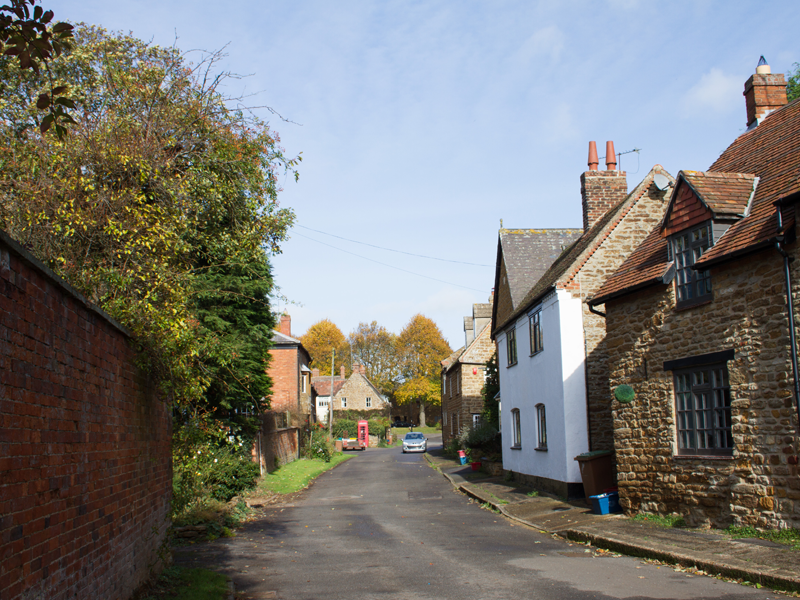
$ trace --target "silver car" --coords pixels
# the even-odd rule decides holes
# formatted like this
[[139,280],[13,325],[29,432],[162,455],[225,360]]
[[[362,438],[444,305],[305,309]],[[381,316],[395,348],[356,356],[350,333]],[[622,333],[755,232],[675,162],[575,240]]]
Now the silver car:
[[402,441],[402,447],[403,453],[410,452],[427,452],[427,440],[422,433],[416,432],[409,432],[404,437]]

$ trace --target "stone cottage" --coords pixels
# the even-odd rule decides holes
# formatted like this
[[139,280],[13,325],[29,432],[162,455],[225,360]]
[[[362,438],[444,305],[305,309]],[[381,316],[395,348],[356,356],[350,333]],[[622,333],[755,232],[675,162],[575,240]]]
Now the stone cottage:
[[590,450],[612,450],[613,440],[609,409],[604,318],[590,311],[584,300],[596,291],[661,219],[667,204],[669,175],[657,164],[631,193],[627,192],[626,173],[617,170],[612,142],[607,144],[606,171],[599,171],[596,148],[592,141],[589,153],[589,170],[581,176],[581,186],[584,226],[581,235],[564,249],[512,310],[502,310],[499,303],[510,294],[500,273],[492,335],[497,343],[498,371],[502,395],[501,428],[503,432],[503,467],[536,487],[566,497],[583,496],[580,469],[575,457]]
[[589,301],[593,307],[603,307],[606,314],[611,404],[621,504],[628,512],[680,513],[691,525],[800,527],[799,413],[795,332],[796,309],[791,309],[800,267],[796,237],[796,210],[800,195],[800,100],[787,105],[784,78],[760,66],[744,85],[748,129],[731,144],[706,172],[680,171],[665,218]]
[[342,376],[333,379],[333,400],[330,401],[331,377],[314,377],[314,385],[318,400],[325,402],[324,407],[325,416],[320,415],[319,420],[324,422],[327,418],[327,409],[331,407],[334,412],[334,420],[337,412],[350,410],[359,411],[383,411],[389,416],[390,404],[366,376],[366,369],[365,365],[354,364],[350,378],[344,379],[344,373],[342,369]]
[[495,352],[494,344],[491,338],[491,317],[492,305],[488,303],[473,305],[472,316],[464,317],[465,345],[442,362],[442,390],[441,413],[443,443],[447,445],[452,438],[458,435],[462,427],[478,425],[483,408],[482,390],[484,385],[486,364]]

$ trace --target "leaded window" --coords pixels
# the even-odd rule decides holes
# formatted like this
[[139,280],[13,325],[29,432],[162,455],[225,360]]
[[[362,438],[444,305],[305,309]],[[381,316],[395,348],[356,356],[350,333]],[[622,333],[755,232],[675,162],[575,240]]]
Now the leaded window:
[[688,306],[711,299],[712,289],[711,279],[709,270],[696,271],[692,267],[713,244],[710,227],[710,223],[704,223],[702,226],[680,233],[672,237],[670,241],[670,248],[676,271],[676,306]]
[[731,396],[726,364],[717,364],[693,367],[675,371],[674,376],[678,446],[678,455],[732,455],[733,445],[731,419]]

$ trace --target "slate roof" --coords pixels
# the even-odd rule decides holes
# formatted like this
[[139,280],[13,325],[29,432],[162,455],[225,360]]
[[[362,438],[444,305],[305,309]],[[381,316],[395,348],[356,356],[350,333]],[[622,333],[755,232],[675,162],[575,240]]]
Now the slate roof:
[[272,343],[275,345],[300,345],[301,341],[297,339],[284,334],[277,330],[273,330],[272,335]]
[[610,209],[586,232],[561,254],[545,273],[528,292],[509,317],[495,327],[496,331],[519,318],[530,306],[536,303],[559,284],[573,279],[581,268],[636,203],[647,191],[653,183],[653,178],[656,173],[665,174],[670,180],[674,180],[660,165],[656,165],[626,198]]
[[499,243],[502,248],[502,257],[506,266],[508,281],[514,307],[516,308],[534,283],[540,279],[554,261],[583,233],[583,229],[501,229],[499,233]]
[[[771,113],[754,128],[738,137],[702,176],[691,171],[682,171],[688,182],[705,201],[715,203],[720,211],[726,210],[728,215],[747,213],[745,217],[732,225],[709,251],[697,262],[698,266],[708,267],[762,248],[770,244],[769,239],[776,235],[777,223],[773,202],[800,190],[800,100],[796,100]],[[662,277],[668,271],[667,240],[660,235],[663,224],[657,227],[604,284],[588,303],[594,305],[601,304],[608,300],[654,284],[664,283]],[[742,205],[748,182],[756,187],[748,211],[734,212]],[[784,213],[784,228],[790,228],[795,224],[792,210]],[[715,185],[724,192],[713,191]]]

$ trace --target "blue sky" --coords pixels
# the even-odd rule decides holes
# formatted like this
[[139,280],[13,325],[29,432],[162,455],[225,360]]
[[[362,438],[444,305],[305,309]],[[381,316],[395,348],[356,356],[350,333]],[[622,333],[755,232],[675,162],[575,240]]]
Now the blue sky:
[[[303,153],[299,183],[286,179],[280,202],[296,210],[298,225],[273,261],[276,280],[286,298],[297,337],[318,320],[329,317],[347,334],[361,322],[376,321],[397,333],[418,311],[435,320],[455,349],[463,343],[462,316],[470,314],[472,302],[487,302],[493,285],[498,226],[528,228],[581,227],[579,175],[586,169],[588,142],[594,139],[602,156],[607,139],[614,141],[617,152],[642,149],[621,158],[630,189],[658,162],[674,175],[681,169],[705,170],[745,127],[743,85],[763,53],[775,73],[786,73],[800,58],[797,36],[800,2],[607,0],[581,1],[322,1],[213,3],[200,0],[52,1],[45,2],[59,20],[93,23],[163,45],[177,44],[182,50],[227,48],[222,68],[250,76],[230,83],[228,93],[253,93],[252,104],[270,106],[293,123],[260,113],[280,134],[287,154]],[[374,245],[455,262],[437,261],[381,250]]]

